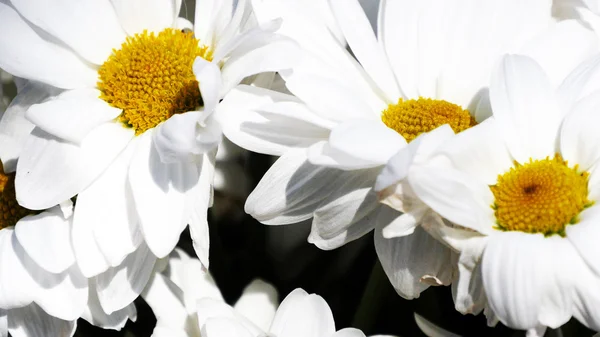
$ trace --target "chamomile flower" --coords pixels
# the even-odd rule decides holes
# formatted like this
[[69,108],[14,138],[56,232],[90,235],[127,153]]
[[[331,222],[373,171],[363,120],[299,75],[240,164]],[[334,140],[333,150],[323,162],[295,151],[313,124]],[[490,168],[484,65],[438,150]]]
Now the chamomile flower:
[[416,170],[410,184],[420,199],[449,222],[439,223],[430,230],[460,253],[458,288],[461,292],[456,300],[478,307],[487,306],[486,314],[512,328],[529,330],[530,335],[542,334],[546,327],[559,327],[573,317],[595,330],[600,330],[600,316],[596,310],[600,304],[600,269],[598,263],[598,246],[594,239],[600,230],[598,213],[599,181],[598,160],[600,156],[598,134],[596,128],[600,106],[600,58],[596,57],[580,65],[558,87],[552,83],[542,67],[531,58],[519,55],[509,55],[504,58],[492,78],[490,92],[493,117],[479,125],[453,137],[437,149],[432,160],[440,165],[425,165]]
[[[395,204],[405,215],[380,203],[379,198],[392,204],[391,194],[377,194],[373,188],[378,175],[390,158],[412,144],[419,135],[433,130],[442,124],[449,124],[451,133],[464,131],[490,115],[487,87],[492,66],[505,51],[525,49],[553,65],[559,60],[569,63],[580,61],[593,50],[593,35],[575,22],[564,22],[552,28],[551,1],[436,1],[381,1],[376,33],[356,0],[331,0],[331,9],[352,53],[336,40],[330,29],[308,13],[301,1],[281,1],[255,0],[254,7],[260,23],[281,15],[284,23],[278,32],[294,38],[303,49],[302,59],[291,70],[280,72],[291,95],[257,88],[240,86],[228,95],[220,107],[225,135],[238,145],[253,151],[281,156],[248,198],[245,210],[262,223],[276,225],[295,223],[312,218],[312,231],[308,240],[323,249],[334,249],[375,229],[375,245],[384,269],[399,294],[407,298],[415,298],[431,284],[449,284],[453,278],[451,251],[419,227],[426,213],[423,206],[408,190],[398,196]],[[554,74],[557,78],[566,70],[556,65]],[[402,230],[384,230],[391,225]],[[403,165],[410,165],[409,157]]]
[[[176,244],[183,229],[189,224],[197,253],[204,264],[208,265],[208,231],[206,215],[211,199],[215,151],[221,139],[221,129],[212,114],[221,96],[247,76],[265,71],[275,71],[289,63],[291,59],[279,57],[278,50],[289,52],[295,45],[284,38],[272,34],[279,22],[270,22],[261,27],[252,25],[250,5],[240,0],[234,10],[233,1],[203,1],[198,3],[194,26],[178,16],[181,2],[168,0],[136,1],[107,0],[48,2],[15,0],[0,3],[0,29],[5,33],[0,38],[0,67],[14,75],[60,89],[47,99],[29,107],[23,115],[33,126],[18,153],[4,143],[0,144],[2,160],[10,164],[18,157],[16,176],[17,199],[22,206],[34,210],[47,209],[77,195],[72,234],[75,256],[84,276],[104,275],[104,281],[117,278],[131,282],[130,292],[139,294],[149,277],[156,259],[167,255]],[[111,312],[120,308],[124,297],[116,289],[112,296],[99,296],[106,311]],[[109,287],[106,282],[98,282],[100,289]]]

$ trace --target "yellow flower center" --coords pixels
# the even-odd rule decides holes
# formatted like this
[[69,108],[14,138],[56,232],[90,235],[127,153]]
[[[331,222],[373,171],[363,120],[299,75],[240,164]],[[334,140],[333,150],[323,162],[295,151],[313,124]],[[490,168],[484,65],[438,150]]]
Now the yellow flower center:
[[580,212],[593,203],[588,198],[588,172],[578,172],[577,165],[571,169],[558,153],[553,159],[531,160],[523,165],[517,164],[507,172],[498,176],[497,184],[490,187],[495,199],[493,207],[499,230],[520,231],[530,233],[542,233],[546,235],[557,234],[564,236],[566,225],[577,223]]
[[470,115],[468,110],[463,109],[458,105],[442,100],[435,100],[427,98],[420,98],[407,100],[399,99],[398,103],[389,105],[383,112],[381,118],[385,125],[401,134],[408,143],[421,134],[427,132],[431,131],[442,125],[447,124],[457,133],[467,129],[472,126],[476,125],[475,119]]
[[196,56],[212,61],[212,51],[206,46],[200,45],[200,41],[190,33],[172,29],[166,29],[156,35],[145,31],[132,37],[128,37],[119,50],[113,50],[113,53],[98,71],[99,77],[98,87],[101,92],[101,98],[112,106],[124,110],[118,119],[128,127],[132,127],[138,135],[156,126],[176,114],[197,109],[202,103],[199,87],[192,68]]
[[26,209],[22,207],[17,203],[16,198],[14,182],[15,178],[15,174],[5,174],[4,172],[2,163],[0,161],[0,229],[15,225],[22,218],[28,215],[37,214],[39,212]]

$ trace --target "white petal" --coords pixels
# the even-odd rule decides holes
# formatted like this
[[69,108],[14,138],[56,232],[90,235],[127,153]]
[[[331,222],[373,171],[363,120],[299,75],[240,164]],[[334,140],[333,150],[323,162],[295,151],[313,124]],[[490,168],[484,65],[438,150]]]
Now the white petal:
[[134,135],[133,130],[124,128],[120,123],[109,122],[94,129],[82,142],[80,146],[64,142],[49,134],[37,128],[33,130],[32,134],[26,143],[21,156],[19,160],[15,184],[19,203],[28,209],[47,209],[79,193],[99,176],[129,142]]
[[110,314],[124,308],[133,302],[143,290],[151,275],[156,259],[145,244],[141,244],[136,251],[128,256],[120,266],[109,269],[96,277],[98,297],[104,312]]
[[490,189],[485,183],[474,180],[467,175],[452,168],[436,167],[422,167],[411,173],[411,185],[416,195],[427,205],[443,217],[459,225],[470,228],[481,233],[489,233],[494,225],[494,217],[492,208],[493,196]]
[[[157,325],[154,329],[152,333],[152,337],[188,337],[191,335],[186,330],[167,327]],[[200,334],[199,330],[197,333]]]
[[235,304],[234,309],[245,317],[247,318],[264,331],[268,331],[278,308],[278,293],[274,286],[261,280],[258,279],[251,282],[244,290],[240,298]]
[[419,16],[417,8],[420,3],[407,1],[396,1],[382,0],[379,10],[379,18],[378,27],[379,31],[378,38],[384,46],[387,56],[396,77],[405,96],[410,97],[418,97],[417,87],[418,81],[418,66],[419,62],[418,47],[418,24]]
[[563,276],[562,270],[577,257],[569,242],[558,236],[545,237],[540,234],[534,235],[518,232],[506,232],[491,238],[486,246],[482,260],[482,274],[487,296],[491,307],[498,317],[505,325],[522,330],[531,329],[540,325],[544,325],[556,328],[567,322],[572,314],[570,285],[566,281],[568,276]]
[[68,321],[62,320],[47,314],[41,308],[34,304],[21,308],[12,310],[8,316],[8,327],[10,334],[14,337],[45,337],[49,336],[66,337],[72,337],[76,329],[76,320]]
[[129,168],[128,178],[144,238],[151,250],[157,257],[161,258],[169,254],[178,241],[181,233],[187,224],[189,216],[189,208],[186,204],[186,197],[198,182],[198,169],[195,163],[186,163],[176,162],[167,164],[161,162],[160,158],[152,141],[152,135],[150,131],[139,137],[138,143]]
[[38,35],[12,7],[4,3],[0,3],[0,31],[12,33],[0,35],[0,48],[3,52],[0,58],[0,68],[15,76],[37,81],[61,88],[95,87],[98,76],[95,70],[83,63],[75,54],[63,47],[47,41]]
[[208,209],[212,204],[213,190],[212,185],[215,169],[214,154],[205,154],[202,159],[202,164],[200,168],[200,175],[198,183],[194,188],[194,191],[190,194],[192,208],[189,223],[190,232],[196,254],[205,268],[209,268],[209,249],[210,241],[209,228],[207,216]]
[[11,309],[26,306],[32,302],[35,294],[33,292],[34,286],[34,282],[17,254],[17,250],[20,246],[12,228],[0,229],[0,283],[2,286],[0,289],[0,308]]
[[88,305],[81,317],[93,325],[104,329],[121,330],[126,324],[128,319],[135,321],[137,317],[137,311],[135,306],[133,303],[122,309],[114,312],[109,315],[104,312],[99,301],[96,289],[95,280],[91,279],[89,290]]
[[[332,158],[335,162],[339,162],[346,168],[351,167],[352,163],[346,163],[345,160],[351,160],[352,157],[358,159],[355,161],[370,163],[374,166],[382,165],[386,163],[397,151],[406,146],[406,142],[400,134],[389,128],[379,121],[367,120],[353,120],[341,124],[332,130],[329,140],[328,146],[331,150]],[[309,151],[309,159],[314,163],[318,161],[313,159]],[[340,152],[340,159],[336,160],[335,154]],[[325,152],[321,155],[327,155]]]
[[16,162],[19,156],[27,138],[35,126],[24,117],[27,110],[33,104],[39,103],[52,96],[58,94],[60,90],[55,88],[31,81],[28,81],[25,87],[21,89],[17,96],[13,99],[11,103],[3,114],[0,123],[0,158],[5,172],[14,172],[16,169]]
[[[134,143],[132,142],[90,186],[78,194],[74,217],[74,226],[78,228],[89,228],[93,233],[93,237],[98,248],[110,266],[118,266],[126,256],[136,250],[142,239],[139,223],[132,195],[127,183],[129,164],[135,149]],[[96,269],[82,266],[89,276],[89,269]],[[80,239],[74,233],[74,240]],[[87,245],[82,247],[86,249]]]
[[[182,262],[179,270],[171,267],[171,273],[173,274],[178,273],[180,287],[183,291],[183,301],[188,314],[194,314],[197,310],[197,301],[202,298],[211,298],[225,302],[220,291],[213,278],[198,260],[199,259],[191,258]],[[175,281],[176,277],[170,277]]]
[[278,310],[271,326],[270,333],[279,336],[293,337],[314,336],[328,336],[335,333],[335,325],[331,309],[322,297],[314,294],[309,295],[301,289],[296,289],[287,296],[281,304]]
[[212,337],[252,337],[253,335],[243,325],[232,319],[221,317],[216,318],[212,318],[208,319],[202,328],[201,336]]
[[52,273],[61,273],[74,263],[75,259],[71,244],[71,225],[70,221],[64,219],[59,209],[55,209],[36,215],[28,216],[20,220],[15,228],[16,237],[27,253],[39,266]]
[[55,136],[74,143],[80,143],[93,129],[106,122],[113,120],[121,114],[122,110],[111,106],[106,102],[99,98],[101,92],[96,89],[77,89],[64,92],[53,99],[40,104],[33,105],[26,111],[26,118],[40,128],[45,131]]
[[153,133],[153,142],[163,163],[173,163],[179,161],[187,162],[193,161],[196,156],[211,150],[217,146],[221,141],[221,129],[219,124],[210,115],[206,120],[203,126],[199,124],[202,113],[195,111],[174,115],[165,122],[158,126]]
[[231,19],[233,11],[233,4],[232,0],[225,0],[221,1],[217,0],[202,0],[197,2],[195,13],[195,30],[194,28],[195,35],[203,44],[211,46],[215,44],[228,23]]
[[38,268],[28,267],[29,271],[38,284],[36,303],[45,311],[49,314],[56,317],[67,320],[73,320],[80,317],[85,308],[88,297],[88,282],[75,265],[60,274],[51,274]]
[[450,160],[455,168],[480,181],[493,186],[497,181],[498,175],[506,171],[513,166],[513,161],[505,144],[503,132],[498,122],[495,118],[488,118],[487,120],[456,135],[439,148],[438,153],[446,155]]
[[221,71],[217,65],[200,57],[197,57],[193,65],[193,71],[199,84],[201,94],[204,105],[204,115],[208,116],[213,113],[217,106],[219,99],[223,97],[220,93],[222,85]]
[[152,32],[159,32],[166,28],[170,28],[174,26],[175,20],[180,12],[181,1],[169,0],[111,0],[112,4],[121,24],[122,28],[130,35],[141,33],[145,30]]
[[564,113],[570,112],[572,107],[579,99],[588,95],[600,89],[600,55],[596,55],[583,62],[574,69],[563,81],[558,88],[557,93],[563,112]]
[[338,24],[339,24],[350,47],[353,53],[366,71],[382,90],[384,95],[389,101],[393,101],[401,97],[399,88],[391,68],[378,42],[365,14],[356,0],[349,1],[345,0],[331,0],[330,4]]
[[534,60],[524,56],[511,55],[505,57],[492,77],[490,88],[490,96],[495,118],[499,122],[510,152],[514,159],[522,163],[527,162],[530,158],[539,159],[554,155],[557,135],[561,119],[561,115],[555,92],[543,70]]
[[376,191],[381,191],[404,180],[408,175],[413,163],[426,160],[433,153],[443,144],[447,143],[454,135],[454,132],[449,125],[445,124],[428,133],[422,134],[388,158],[386,165],[378,177],[375,186]]
[[83,275],[88,278],[99,274],[105,271],[109,268],[109,264],[99,246],[95,238],[93,222],[89,221],[79,221],[79,217],[84,217],[88,216],[79,214],[76,207],[74,216],[72,234],[72,242],[76,260],[79,267]]
[[217,115],[223,126],[223,132],[231,141],[246,149],[256,152],[274,155],[281,155],[291,148],[305,148],[319,141],[328,139],[329,129],[333,124],[318,116],[305,105],[293,96],[274,91],[252,86],[240,85],[229,92],[219,105]]
[[551,28],[544,31],[526,44],[520,53],[529,56],[538,62],[546,72],[552,84],[556,85],[560,84],[571,71],[584,60],[598,52],[598,40],[596,34],[584,26],[584,24],[575,20],[568,20],[559,22]]
[[245,211],[261,222],[267,224],[286,224],[299,222],[311,218],[314,211],[326,195],[323,191],[327,191],[326,186],[339,177],[341,171],[314,166],[308,163],[305,151],[298,150],[287,153],[280,157],[264,176],[248,198],[245,205]]
[[[458,242],[460,246],[460,255],[458,258],[458,278],[452,282],[452,294],[454,301],[456,310],[463,314],[479,314],[486,305],[487,301],[483,284],[481,262],[481,257],[487,241],[487,237],[480,236],[461,229],[451,229],[447,228],[446,234],[452,235],[452,243]],[[446,242],[450,241],[447,236],[441,236]],[[456,245],[452,246],[456,249]]]
[[599,275],[600,275],[600,261],[595,258],[600,252],[600,248],[593,240],[595,234],[600,232],[600,226],[597,226],[597,220],[600,215],[600,207],[593,205],[593,206],[583,211],[579,216],[580,220],[576,224],[565,228],[567,238],[573,245],[592,271]]
[[50,3],[41,4],[34,0],[16,0],[11,2],[19,12],[29,21],[48,33],[61,40],[80,55],[89,61],[98,65],[103,64],[110,55],[113,49],[119,47],[125,40],[125,35],[121,28],[111,4],[106,1],[94,1],[82,2],[75,0],[61,1],[60,4]]
[[279,36],[267,36],[260,43],[256,43],[251,49],[240,52],[233,51],[230,58],[226,61],[222,69],[223,85],[220,95],[224,95],[236,85],[240,83],[245,77],[270,71],[274,72],[290,68],[294,65],[298,57],[298,51],[299,47],[291,40],[287,38]]
[[375,219],[381,206],[377,201],[377,196],[372,188],[378,169],[368,171],[355,171],[342,175],[338,186],[331,188],[330,192],[314,212],[314,216],[311,233],[308,240],[311,243],[322,249],[334,249],[346,243],[359,238],[373,229],[375,225]]
[[312,74],[294,73],[294,75],[286,79],[286,87],[295,95],[308,105],[315,113],[324,118],[333,121],[343,121],[354,118],[361,119],[372,119],[380,113],[386,107],[382,102],[382,109],[374,111],[370,105],[366,94],[351,86],[347,79],[343,78],[334,80],[318,74]]
[[183,291],[175,285],[171,280],[161,274],[154,274],[150,279],[146,287],[141,295],[151,308],[157,319],[157,325],[161,325],[185,330],[188,317],[188,313],[183,302]]
[[[264,333],[250,321],[237,312],[231,307],[221,300],[218,300],[210,298],[204,298],[197,301],[197,312],[198,324],[204,331],[204,327],[207,323],[216,318],[226,318],[230,320],[230,322],[235,322],[253,334],[251,336],[257,336]],[[202,336],[206,336],[203,333]]]
[[[3,288],[12,295],[8,303],[2,303],[2,307],[9,308],[20,295],[21,306],[29,301],[33,300],[45,311],[51,315],[63,319],[72,320],[78,318],[87,303],[87,280],[81,274],[75,265],[61,273],[57,274],[50,273],[39,266],[27,254],[17,239],[15,235],[11,235],[13,230],[3,229],[4,238],[9,237],[10,243],[2,241],[3,273],[7,273],[8,277],[12,278],[12,282],[16,282],[15,287],[8,281],[3,281]],[[6,244],[10,245],[9,249],[4,249]],[[26,291],[26,295],[21,293]]]
[[561,155],[572,165],[579,165],[579,170],[586,171],[600,158],[600,138],[597,131],[593,126],[600,121],[600,117],[597,112],[600,107],[600,91],[590,95],[578,102],[570,113],[564,119],[561,129],[560,141]]
[[[420,293],[432,285],[449,285],[452,279],[451,250],[439,242],[421,228],[417,227],[412,234],[404,237],[389,239],[385,239],[382,235],[382,224],[378,224],[375,234],[375,247],[382,266],[392,284],[400,296],[407,299],[419,298]],[[384,211],[395,213],[392,209],[388,209]]]

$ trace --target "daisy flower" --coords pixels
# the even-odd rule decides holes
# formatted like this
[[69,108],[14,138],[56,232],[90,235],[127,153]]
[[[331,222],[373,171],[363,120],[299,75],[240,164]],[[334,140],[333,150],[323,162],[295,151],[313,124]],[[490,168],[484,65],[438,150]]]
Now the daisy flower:
[[488,319],[499,321],[512,328],[529,330],[529,336],[542,335],[546,327],[558,328],[573,316],[592,329],[600,330],[600,316],[597,309],[600,304],[600,266],[598,262],[598,246],[594,239],[599,235],[599,208],[597,201],[600,196],[598,162],[600,155],[598,133],[596,129],[600,104],[600,56],[590,59],[575,69],[559,86],[555,86],[539,64],[527,56],[509,55],[504,58],[491,78],[490,95],[493,117],[478,126],[460,133],[438,148],[434,160],[440,165],[425,165],[416,170],[411,183],[419,198],[451,223],[439,223],[430,229],[460,253],[458,288],[463,290],[457,301],[469,302],[476,306],[488,306]]
[[[487,85],[492,66],[505,51],[525,49],[552,64],[558,59],[579,61],[590,52],[593,35],[574,22],[565,22],[551,28],[550,1],[448,1],[380,1],[376,34],[356,0],[330,0],[330,6],[352,54],[336,39],[327,26],[314,19],[300,1],[255,0],[254,7],[260,23],[281,15],[283,23],[278,32],[296,40],[303,49],[301,60],[290,70],[280,72],[291,95],[241,85],[226,97],[220,107],[225,135],[236,144],[253,151],[281,156],[248,198],[245,210],[262,223],[273,225],[291,224],[312,218],[312,231],[308,240],[323,249],[334,249],[375,229],[375,244],[379,258],[390,280],[400,295],[406,298],[415,298],[431,284],[449,284],[452,278],[451,251],[418,226],[426,212],[409,191],[401,195],[404,200],[400,209],[405,215],[379,202],[380,197],[390,204],[386,194],[380,195],[373,190],[377,176],[390,158],[418,136],[448,123],[454,132],[466,130],[489,116]],[[565,70],[556,67],[556,77]],[[398,223],[404,229],[392,231]],[[387,239],[401,234],[410,236]],[[534,39],[526,48],[524,42]]]
[[[197,318],[199,308],[196,303],[203,298],[209,298],[225,303],[220,291],[212,277],[203,267],[198,259],[190,258],[186,253],[179,249],[175,249],[169,256],[163,265],[158,266],[157,273],[153,275],[142,295],[142,296],[152,309],[158,320],[153,334],[154,337],[171,336],[201,337],[201,333]],[[266,329],[272,320],[277,308],[278,298],[277,292],[273,286],[260,280],[255,280],[247,286],[234,306],[235,313],[250,320],[257,326]]]
[[[110,278],[123,277],[134,283],[135,292],[140,292],[148,279],[156,258],[166,256],[176,244],[183,229],[189,224],[197,253],[204,264],[208,265],[208,231],[206,213],[211,201],[214,156],[221,137],[221,130],[212,113],[221,96],[248,75],[285,67],[291,60],[280,58],[277,50],[288,52],[295,46],[286,39],[271,33],[279,24],[276,20],[259,27],[251,25],[251,9],[245,1],[239,1],[234,11],[233,1],[202,1],[197,4],[194,26],[178,16],[181,0],[121,0],[64,1],[59,4],[26,0],[0,3],[0,29],[5,33],[0,38],[0,67],[14,75],[60,89],[59,93],[26,109],[25,118],[34,125],[20,152],[16,172],[17,199],[22,206],[34,210],[46,209],[77,195],[72,234],[76,260],[84,276],[91,277],[126,263],[125,268],[111,272]],[[2,142],[0,153],[4,162],[14,162],[14,158],[4,154],[12,151]],[[108,313],[117,308],[108,305]]]

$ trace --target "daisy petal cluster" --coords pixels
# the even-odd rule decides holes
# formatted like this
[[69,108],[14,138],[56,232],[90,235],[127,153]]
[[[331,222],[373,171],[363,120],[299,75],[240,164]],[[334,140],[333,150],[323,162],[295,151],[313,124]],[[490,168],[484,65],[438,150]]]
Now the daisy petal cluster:
[[[134,301],[141,296],[158,320],[152,336],[327,337],[364,337],[377,312],[370,315],[378,269],[402,300],[416,299],[431,286],[449,286],[455,310],[463,314],[484,314],[490,327],[499,324],[526,332],[528,337],[543,336],[548,328],[558,329],[574,318],[588,329],[600,331],[600,247],[595,243],[600,233],[600,1],[589,0],[197,0],[190,21],[179,14],[188,10],[183,0],[0,0],[0,329],[0,336],[74,336],[79,318],[101,328],[119,330],[138,317]],[[260,223],[272,226],[295,225],[280,245],[289,257],[297,246],[302,224],[311,224],[306,241],[322,250],[334,250],[368,236],[378,258],[353,320],[362,330],[348,327],[337,330],[333,312],[324,298],[278,279],[279,283],[251,281],[234,305],[213,279],[209,252],[228,255],[219,236],[218,249],[212,251],[210,239],[222,234],[209,219],[229,212],[230,206],[208,210],[225,195],[240,209],[230,220],[244,217],[241,208]],[[429,336],[459,336],[416,313],[410,312],[411,323]],[[277,157],[259,181],[249,151]],[[14,96],[5,98],[5,84],[11,79]],[[278,295],[296,288],[279,304]],[[227,273],[232,280],[239,276],[232,270]]]

